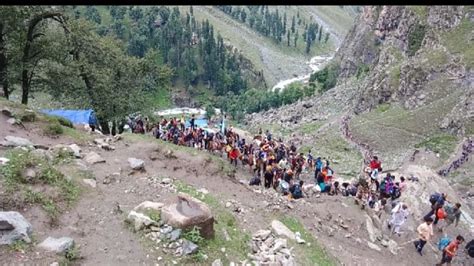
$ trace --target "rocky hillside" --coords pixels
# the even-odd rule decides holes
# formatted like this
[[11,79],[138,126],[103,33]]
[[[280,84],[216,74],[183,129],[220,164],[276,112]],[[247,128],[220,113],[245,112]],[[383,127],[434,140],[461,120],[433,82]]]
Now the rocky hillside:
[[439,171],[456,164],[447,175],[451,183],[461,187],[460,192],[465,193],[473,183],[469,175],[473,168],[472,155],[469,142],[474,133],[474,72],[473,68],[474,58],[472,47],[474,28],[474,9],[468,6],[450,7],[383,6],[369,7],[363,9],[328,68],[337,75],[337,86],[328,91],[288,106],[248,116],[250,128],[259,126],[273,130],[275,134],[287,137],[312,149],[319,155],[332,157],[342,166],[344,175],[360,171],[353,154],[359,151],[365,156],[375,153],[382,156],[386,170],[395,170],[408,161],[413,160]]

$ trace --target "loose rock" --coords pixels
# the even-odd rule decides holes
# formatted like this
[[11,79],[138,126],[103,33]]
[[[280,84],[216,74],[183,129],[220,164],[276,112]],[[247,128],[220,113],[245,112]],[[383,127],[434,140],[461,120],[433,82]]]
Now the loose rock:
[[25,138],[18,137],[12,136],[6,136],[4,139],[6,140],[2,142],[3,147],[4,146],[11,147],[32,147],[34,146],[32,142],[29,140]]
[[273,220],[271,223],[272,230],[275,234],[279,236],[283,236],[288,238],[292,240],[295,240],[295,234],[281,222],[277,220]]
[[96,180],[92,179],[83,179],[83,182],[88,185],[92,187],[92,188],[96,188]]
[[185,239],[184,241],[183,239],[182,250],[183,254],[185,255],[189,255],[194,253],[197,252],[197,251],[199,247],[194,243],[190,241]]
[[134,170],[144,170],[144,161],[140,159],[134,158],[128,158],[128,160],[130,167]]
[[0,233],[0,245],[9,245],[18,240],[22,240],[28,243],[32,242],[31,241],[30,237],[32,233],[32,226],[21,214],[17,212],[10,211],[8,212],[0,212],[0,224],[2,224],[5,229]]
[[136,212],[132,210],[128,215],[127,218],[127,220],[133,224],[134,226],[135,231],[138,231],[151,225],[156,225],[156,222],[154,221],[149,217],[141,213]]
[[84,160],[89,164],[91,164],[104,163],[105,161],[105,159],[104,159],[98,154],[94,152],[90,152],[85,156]]
[[39,247],[49,251],[54,252],[58,254],[60,254],[64,253],[69,250],[74,246],[74,241],[72,238],[66,237],[57,238],[48,237],[48,238],[43,241],[43,242],[39,244]]
[[81,158],[82,157],[81,152],[81,148],[76,144],[72,144],[70,145],[69,146],[69,147],[73,152],[74,157],[79,158]]
[[369,247],[370,248],[377,251],[381,251],[381,248],[377,245],[373,243],[368,241],[367,243]]

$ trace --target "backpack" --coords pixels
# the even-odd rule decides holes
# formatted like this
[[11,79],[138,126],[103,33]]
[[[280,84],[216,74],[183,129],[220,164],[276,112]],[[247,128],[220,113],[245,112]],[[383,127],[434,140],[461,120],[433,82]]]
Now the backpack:
[[257,176],[254,177],[250,180],[249,185],[260,185],[261,183],[261,181],[259,177]]
[[440,240],[438,242],[438,248],[441,252],[442,251],[450,244],[451,240],[448,236],[447,236],[440,238]]
[[401,196],[401,192],[399,188],[395,186],[393,189],[392,194],[392,199],[396,199],[400,197]]
[[435,193],[431,195],[429,200],[431,204],[435,204],[441,196],[441,194],[437,193]]
[[474,258],[474,240],[472,240],[466,245],[466,249],[468,254],[471,258]]
[[294,198],[302,197],[302,193],[300,185],[295,185],[294,190],[292,194],[293,194]]

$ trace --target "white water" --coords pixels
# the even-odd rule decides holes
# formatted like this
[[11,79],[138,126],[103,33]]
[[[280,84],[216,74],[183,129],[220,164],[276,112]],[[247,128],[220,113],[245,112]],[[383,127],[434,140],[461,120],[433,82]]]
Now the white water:
[[[184,107],[180,108],[173,108],[159,111],[155,112],[156,115],[161,116],[161,115],[166,116],[173,115],[188,114],[205,115],[206,113],[207,112],[203,109],[199,108],[193,108]],[[216,114],[220,114],[221,113],[220,109],[215,108]]]
[[291,83],[299,81],[306,82],[309,80],[311,74],[322,69],[323,66],[333,58],[333,55],[329,56],[317,56],[313,57],[310,61],[306,62],[306,63],[309,67],[311,70],[311,72],[289,79],[279,81],[274,87],[273,85],[272,91],[273,91],[278,88],[283,89]]

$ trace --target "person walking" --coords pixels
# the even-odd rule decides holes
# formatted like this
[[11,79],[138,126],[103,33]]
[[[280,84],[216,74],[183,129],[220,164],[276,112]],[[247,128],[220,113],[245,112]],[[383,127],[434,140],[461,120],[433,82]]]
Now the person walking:
[[400,233],[400,229],[407,219],[409,214],[408,207],[407,205],[401,202],[399,202],[392,210],[392,215],[391,219],[388,224],[388,226],[391,230],[391,233],[394,234],[396,233],[398,236],[402,235]]
[[440,263],[436,264],[436,266],[440,266],[446,263],[447,265],[451,265],[451,263],[460,245],[464,242],[464,238],[460,235],[458,235],[455,240],[451,241],[443,250],[442,259]]
[[432,227],[433,219],[430,217],[426,217],[424,218],[425,222],[421,224],[417,227],[417,231],[419,236],[419,240],[415,241],[414,244],[417,251],[421,256],[422,254],[422,250],[424,246],[430,239],[433,235],[433,231]]
[[451,204],[447,203],[444,207],[446,215],[444,219],[444,224],[440,225],[438,229],[440,233],[441,232],[455,222],[455,227],[457,227],[462,213],[460,209],[462,204],[458,203],[456,203],[453,207]]

